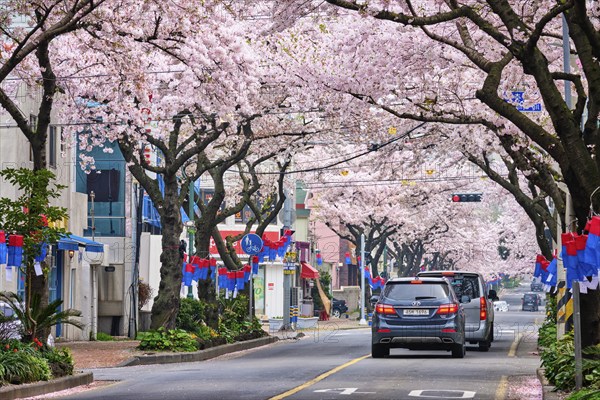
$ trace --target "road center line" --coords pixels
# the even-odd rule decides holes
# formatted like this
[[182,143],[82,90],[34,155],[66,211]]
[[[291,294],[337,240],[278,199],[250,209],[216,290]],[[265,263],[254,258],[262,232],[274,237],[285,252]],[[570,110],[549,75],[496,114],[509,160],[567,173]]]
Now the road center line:
[[503,375],[500,380],[498,387],[495,394],[495,400],[503,400],[506,398],[508,386],[508,381],[507,376]]
[[338,372],[343,369],[360,361],[370,356],[370,354],[352,360],[336,367],[320,375],[315,378],[304,383],[296,387],[278,395],[271,398],[268,400],[281,400],[309,387],[318,382]]
[[512,344],[508,353],[508,357],[515,357],[518,345],[520,341],[522,334],[523,333],[518,333],[520,334],[517,334]]

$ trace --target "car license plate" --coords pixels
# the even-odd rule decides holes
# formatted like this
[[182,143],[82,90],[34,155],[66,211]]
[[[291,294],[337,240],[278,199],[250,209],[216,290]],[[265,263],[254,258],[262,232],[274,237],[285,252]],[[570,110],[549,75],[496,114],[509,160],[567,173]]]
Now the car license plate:
[[429,315],[429,310],[427,309],[404,309],[403,311],[403,315],[420,316],[425,315]]

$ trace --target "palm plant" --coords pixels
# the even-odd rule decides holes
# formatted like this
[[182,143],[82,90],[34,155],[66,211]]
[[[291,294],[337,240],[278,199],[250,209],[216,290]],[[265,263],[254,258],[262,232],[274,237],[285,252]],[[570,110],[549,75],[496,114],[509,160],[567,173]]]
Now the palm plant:
[[48,332],[53,326],[60,324],[67,324],[82,329],[85,325],[72,317],[81,317],[81,311],[73,309],[60,310],[63,301],[59,299],[53,301],[44,307],[41,304],[41,296],[37,293],[32,294],[29,313],[26,312],[23,300],[19,295],[13,292],[0,292],[0,300],[5,301],[14,310],[15,316],[21,323],[20,330],[22,342],[30,342],[37,338],[44,337],[44,332]]

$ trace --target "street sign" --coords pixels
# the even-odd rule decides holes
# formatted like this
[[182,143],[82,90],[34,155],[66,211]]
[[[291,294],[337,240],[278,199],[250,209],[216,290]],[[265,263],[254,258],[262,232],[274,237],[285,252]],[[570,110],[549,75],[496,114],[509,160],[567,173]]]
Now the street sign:
[[296,270],[296,266],[295,262],[291,261],[286,261],[288,262],[284,262],[283,269],[284,274],[288,275],[295,274]]
[[505,99],[508,103],[514,104],[517,110],[523,112],[542,112],[542,107],[541,103],[536,103],[531,105],[527,107],[524,106],[525,100],[525,91],[511,91],[510,99]]
[[242,250],[249,255],[255,255],[259,253],[263,247],[263,243],[262,239],[258,235],[250,233],[251,234],[247,234],[242,238],[241,243]]

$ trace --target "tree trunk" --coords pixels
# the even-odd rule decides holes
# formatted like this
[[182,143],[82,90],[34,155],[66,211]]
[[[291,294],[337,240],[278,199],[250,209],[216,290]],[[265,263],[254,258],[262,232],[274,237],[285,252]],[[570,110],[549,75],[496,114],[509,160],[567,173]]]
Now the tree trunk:
[[[26,268],[26,282],[30,282],[30,288],[26,295],[27,301],[31,301],[31,294],[36,293],[40,294],[40,307],[43,308],[47,307],[49,302],[49,295],[48,280],[46,274],[36,275],[36,274],[32,265]],[[30,141],[32,149],[33,161],[33,171],[39,171],[46,168],[46,151],[45,147],[46,141],[46,134],[40,135],[36,133]],[[38,338],[42,343],[46,343],[49,335],[50,335],[50,328],[38,333]],[[30,310],[29,305],[26,309],[29,316]],[[30,212],[38,212],[35,210],[30,210]],[[42,267],[46,267],[45,262]],[[50,183],[46,182],[46,186]]]
[[[209,277],[205,280],[199,280],[197,288],[199,300],[205,303],[205,323],[210,327],[214,329],[218,329],[218,305],[216,295],[215,282]],[[201,217],[196,226],[197,228],[195,240],[197,254],[204,258],[209,255],[211,233],[213,223]]]
[[162,228],[162,252],[160,257],[161,263],[160,273],[161,277],[158,293],[154,300],[152,311],[152,319],[151,328],[156,329],[160,327],[171,329],[175,328],[176,318],[179,310],[182,275],[182,259],[179,252],[180,238],[183,228],[179,208],[176,178],[168,179],[165,175],[165,193],[160,215]]
[[600,300],[600,290],[588,290],[589,293],[580,295],[581,332],[582,346],[583,348],[600,343],[600,312],[599,308]]

